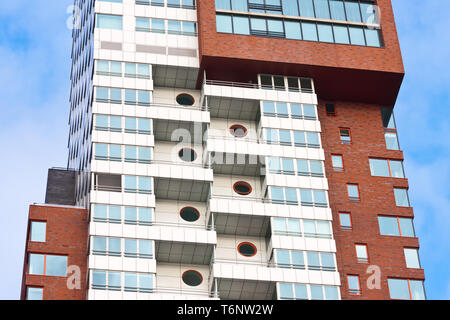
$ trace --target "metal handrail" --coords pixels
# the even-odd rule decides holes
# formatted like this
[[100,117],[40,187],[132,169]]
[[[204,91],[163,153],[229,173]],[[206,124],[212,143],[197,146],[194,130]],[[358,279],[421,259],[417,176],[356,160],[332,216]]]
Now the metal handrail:
[[274,87],[257,84],[249,83],[245,83],[229,81],[217,80],[205,80],[204,83],[206,85],[212,85],[225,86],[242,88],[257,89],[273,90],[280,91],[301,92],[304,93],[313,93],[315,92],[311,89],[305,88],[283,87]]

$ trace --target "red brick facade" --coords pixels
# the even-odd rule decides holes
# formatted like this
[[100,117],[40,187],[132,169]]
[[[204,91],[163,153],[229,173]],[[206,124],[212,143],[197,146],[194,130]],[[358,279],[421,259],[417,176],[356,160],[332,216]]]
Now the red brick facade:
[[394,105],[403,77],[404,71],[392,8],[390,0],[378,0],[376,4],[380,7],[381,15],[381,26],[384,48],[372,48],[368,47],[262,37],[219,33],[216,32],[215,1],[207,0],[197,0],[198,12],[199,46],[201,67],[199,75],[199,86],[205,69],[208,79],[244,82],[255,81],[254,74],[262,73],[310,77],[314,79],[317,92],[326,99],[338,99],[346,101],[362,101],[387,105]]
[[[47,205],[30,205],[29,218],[22,287],[21,299],[26,299],[26,290],[27,286],[43,288],[43,300],[81,300],[86,299],[87,291],[86,285],[87,273],[88,220],[88,215],[87,210],[81,208]],[[28,253],[64,255],[68,255],[68,266],[78,266],[81,271],[81,289],[68,289],[66,277],[34,275],[28,274]],[[46,222],[46,242],[35,242],[29,241],[31,221],[39,221]]]
[[[336,241],[338,269],[341,274],[341,293],[343,299],[389,299],[389,292],[387,282],[387,277],[424,280],[424,269],[410,269],[406,268],[403,248],[419,248],[418,238],[411,238],[380,235],[377,215],[409,217],[413,217],[413,208],[397,207],[394,196],[393,187],[400,187],[408,188],[408,180],[399,178],[372,177],[370,172],[369,157],[374,157],[403,160],[403,152],[386,149],[380,106],[345,102],[334,102],[336,109],[336,116],[326,116],[325,103],[330,101],[320,101],[318,111],[322,129],[322,141],[326,159],[325,165],[329,186],[329,195],[331,207],[333,214],[333,227]],[[368,290],[366,283],[367,277],[366,270],[369,265],[378,265],[381,269],[381,290]],[[349,295],[346,275],[360,275],[362,296]],[[369,259],[369,264],[357,263],[355,244],[367,244]],[[344,231],[340,229],[339,220],[339,212],[350,212],[352,220],[352,231]],[[360,194],[360,201],[356,202],[348,200],[346,183],[359,184]],[[333,170],[331,162],[331,154],[343,154],[344,172],[337,172]],[[340,144],[339,127],[351,128],[352,143],[348,145]]]

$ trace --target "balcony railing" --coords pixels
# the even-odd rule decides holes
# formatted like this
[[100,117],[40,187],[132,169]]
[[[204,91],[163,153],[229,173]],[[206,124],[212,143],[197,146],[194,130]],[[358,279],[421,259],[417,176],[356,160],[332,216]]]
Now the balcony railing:
[[258,84],[227,81],[217,80],[206,80],[208,79],[204,80],[204,85],[224,86],[231,87],[241,88],[254,89],[272,90],[279,91],[298,92],[305,93],[314,93],[312,89],[307,88],[283,87],[272,87]]

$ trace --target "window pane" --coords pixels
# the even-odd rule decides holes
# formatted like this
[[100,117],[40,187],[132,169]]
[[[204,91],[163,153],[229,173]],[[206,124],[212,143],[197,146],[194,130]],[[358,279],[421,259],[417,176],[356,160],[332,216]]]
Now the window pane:
[[139,274],[139,288],[142,289],[146,289],[148,290],[153,289],[153,275],[149,274]]
[[94,237],[93,240],[93,249],[94,251],[98,251],[101,253],[106,252],[106,238],[102,237]]
[[342,156],[333,155],[332,158],[332,164],[333,168],[343,168],[343,165]]
[[153,249],[152,243],[154,242],[147,240],[140,240],[139,243],[139,253],[140,255],[149,256],[149,257],[153,255]]
[[418,251],[417,249],[413,249],[405,248],[404,251],[405,259],[407,268],[421,268],[419,258]]
[[150,104],[150,92],[148,91],[138,91],[138,102],[141,104]]
[[108,73],[109,71],[109,63],[108,61],[98,60],[97,63],[97,71],[99,72],[103,72]]
[[409,280],[410,284],[411,292],[412,296],[412,300],[425,300],[425,293],[423,283],[423,281],[413,280]]
[[297,203],[297,190],[292,188],[286,188],[285,190],[286,196],[286,200],[291,203]]
[[410,205],[408,197],[408,193],[407,189],[398,188],[394,188],[394,194],[396,202],[396,205],[402,207],[409,207]]
[[308,189],[300,189],[300,195],[302,204],[303,203],[313,203],[312,192],[312,190]]
[[327,203],[326,192],[321,190],[315,190],[313,191],[314,197],[314,201],[317,206],[317,204],[322,205],[327,205]]
[[386,132],[385,134],[386,148],[389,150],[399,150],[399,145],[397,135],[396,133]]
[[297,171],[300,175],[301,174],[309,173],[308,162],[307,160],[303,160],[299,159],[298,161],[297,159]]
[[[96,115],[96,120],[95,125],[98,127],[104,128],[108,128],[109,127],[108,122],[108,116],[102,115]],[[106,94],[106,99],[107,97],[107,92]]]
[[341,44],[349,44],[350,42],[349,37],[348,30],[346,26],[340,26],[334,25],[333,28],[334,32],[335,42]]
[[318,29],[319,41],[324,42],[328,42],[330,43],[334,42],[332,30],[332,26],[327,24],[318,24],[317,27]]
[[231,9],[230,4],[230,0],[215,0],[216,9],[220,9],[229,10]]
[[280,294],[280,298],[291,299],[293,299],[294,298],[292,288],[292,284],[279,283]]
[[260,18],[250,18],[251,25],[251,29],[257,31],[265,33],[267,30],[266,19]]
[[232,6],[232,10],[237,11],[247,12],[248,11],[247,2],[246,0],[232,0],[231,2]]
[[356,45],[365,45],[365,43],[363,29],[358,27],[349,27],[349,29],[351,44]]
[[137,240],[129,239],[125,239],[125,253],[128,254],[134,255],[137,254]]
[[147,193],[151,192],[151,178],[147,177],[139,177],[139,191],[141,192],[145,192]]
[[291,136],[290,131],[286,130],[279,130],[280,143],[290,145],[291,143]]
[[300,284],[294,284],[295,298],[297,299],[301,299],[308,300],[307,289],[306,285]]
[[282,159],[282,163],[283,171],[288,172],[294,172],[294,166],[293,159]]
[[311,299],[314,300],[322,300],[324,299],[323,295],[323,291],[322,286],[312,285],[310,286],[311,294]]
[[216,20],[217,32],[228,33],[232,33],[232,25],[231,16],[217,14],[216,16]]
[[95,205],[93,206],[94,212],[94,218],[105,219],[107,218],[107,206],[105,205]]
[[339,298],[338,290],[337,287],[331,286],[325,286],[325,292],[326,300],[338,300]]
[[327,221],[317,221],[317,233],[323,235],[331,235],[331,230],[330,223]]
[[267,18],[268,31],[271,32],[277,33],[284,34],[283,20],[282,22],[282,20],[268,19]]
[[121,207],[119,206],[110,206],[109,211],[109,218],[112,219],[121,220]]
[[358,186],[356,185],[347,185],[348,191],[349,198],[350,197],[355,198],[359,198],[359,193]]
[[183,29],[183,33],[186,35],[195,35],[196,33],[196,24],[193,22],[191,22],[183,21],[183,26],[182,24]]
[[138,118],[138,127],[139,131],[151,132],[151,123],[150,119],[148,119]]
[[311,172],[318,175],[323,174],[323,166],[321,161],[317,161],[311,160],[310,163]]
[[284,232],[288,231],[287,230],[286,220],[282,218],[273,218],[273,227],[274,231]]
[[345,3],[345,7],[347,15],[347,19],[348,21],[357,22],[361,22],[361,18],[359,6],[358,2],[352,2],[346,1]]
[[320,254],[321,258],[321,263],[323,267],[332,268],[336,267],[335,266],[333,254],[329,253],[322,253]]
[[136,160],[137,158],[137,147],[133,146],[125,146],[125,159],[128,160]]
[[304,146],[306,143],[305,133],[301,131],[294,131],[294,141],[297,146]]
[[400,299],[409,300],[410,298],[409,289],[407,280],[399,279],[388,279],[388,285],[391,299]]
[[138,64],[138,73],[140,76],[149,77],[150,75],[150,69],[149,65],[143,64]]
[[314,2],[316,17],[322,19],[330,19],[330,12],[328,4],[328,0],[314,0]]
[[389,163],[392,177],[399,178],[404,178],[404,176],[403,165],[401,161],[396,161],[391,160]]
[[38,275],[43,275],[44,273],[44,259],[45,259],[44,255],[40,254],[30,254],[29,257],[29,268],[28,272],[29,274]]
[[407,237],[415,237],[415,235],[413,223],[412,219],[406,218],[399,218],[400,230],[402,236]]
[[315,222],[312,220],[303,220],[303,223],[304,233],[315,234],[316,232]]
[[149,162],[150,162],[151,158],[151,149],[149,148],[139,147],[138,152],[138,157],[140,161]]
[[333,20],[339,20],[346,21],[345,14],[343,1],[339,0],[330,0],[330,4],[331,16]]
[[[303,115],[302,106],[299,104],[295,104],[291,103],[290,108],[291,106],[291,114],[293,117],[294,118],[301,118]],[[291,84],[289,87],[292,88]],[[298,88],[298,85],[297,86]]]
[[367,43],[368,46],[379,47],[381,46],[380,35],[379,30],[373,29],[364,29],[365,34]]
[[275,114],[275,104],[274,102],[264,101],[263,104],[263,110],[265,114]]
[[398,236],[400,235],[399,230],[397,219],[398,218],[392,217],[378,217],[381,235],[389,235]]
[[34,288],[28,287],[27,290],[27,300],[43,300],[43,288]]
[[102,271],[93,271],[92,274],[92,284],[98,286],[106,286],[106,272]]
[[351,221],[350,214],[342,213],[339,214],[340,218],[340,225],[346,227],[351,227]]
[[121,89],[115,89],[111,88],[110,91],[110,99],[116,101],[122,101],[122,93]]
[[32,221],[31,224],[31,230],[30,241],[39,242],[45,242],[46,238],[46,222],[42,222]]
[[153,19],[151,20],[152,24],[152,31],[154,32],[161,33],[165,33],[166,28],[165,27],[165,21],[160,19]]
[[316,24],[314,23],[308,23],[304,22],[302,23],[303,39],[306,40],[313,41],[317,41],[317,35]]
[[168,20],[168,31],[169,33],[173,33],[177,34],[181,33],[181,21]]
[[268,167],[270,172],[280,173],[279,172],[281,171],[281,167],[280,160],[279,158],[269,158],[268,161]]
[[121,273],[119,272],[110,272],[112,271],[108,272],[108,286],[110,287],[117,288],[121,288]]
[[314,18],[314,10],[312,0],[301,0],[303,1],[299,1],[300,11],[300,16],[305,17],[310,17]]
[[359,280],[357,276],[348,276],[348,281],[349,289],[354,290],[359,290]]
[[284,193],[282,188],[275,187],[271,187],[270,190],[271,194],[271,198],[272,200],[284,202]]
[[124,277],[125,283],[125,287],[129,289],[136,289],[137,287],[137,274],[131,273],[125,273]]
[[313,105],[303,105],[304,115],[307,117],[316,118],[316,107]]
[[122,250],[121,249],[121,239],[119,238],[109,238],[108,241],[108,251],[111,253],[120,254]]
[[320,267],[319,254],[316,252],[307,252],[307,255],[308,267],[317,267],[315,268]]
[[299,15],[298,6],[297,0],[282,0],[282,5],[283,13],[284,15],[297,16]]
[[278,102],[277,105],[277,114],[279,115],[283,115],[287,117],[288,115],[288,111],[287,104],[285,103]]
[[369,159],[370,167],[372,176],[390,177],[389,170],[388,162],[387,160],[377,159]]
[[290,265],[291,264],[290,260],[290,256],[289,251],[285,250],[277,250],[276,253],[276,260],[278,264],[286,265]]
[[[96,98],[99,99],[108,99],[108,89],[106,88],[101,87],[97,87],[96,90]],[[99,117],[98,115],[97,117]]]
[[[146,18],[138,18],[137,16],[136,21],[136,25],[137,31],[141,31],[150,29],[150,19]],[[144,30],[141,30],[142,29]]]
[[367,251],[367,247],[364,245],[356,245],[356,253],[358,258],[360,258],[367,259],[368,257]]
[[122,28],[122,16],[109,15],[105,14],[97,14],[97,27],[99,28],[112,29],[121,30]]
[[288,219],[288,232],[295,234],[299,233],[301,232],[300,227],[300,220],[294,219]]
[[126,176],[124,177],[125,183],[125,190],[131,191],[131,192],[136,190],[137,188],[137,181],[136,177],[132,176]]
[[67,276],[67,256],[46,255],[46,275],[55,276]]
[[122,128],[121,121],[121,117],[117,116],[111,116],[110,119],[110,127],[113,129],[120,129]]
[[303,252],[301,251],[291,251],[292,260],[292,264],[298,266],[303,266],[305,265]]
[[377,23],[376,11],[376,7],[374,4],[364,3],[360,3],[362,17],[362,21],[365,23],[371,23],[369,24]]
[[249,21],[247,17],[233,16],[233,23],[234,33],[237,34],[249,35],[250,33],[249,25]]
[[111,160],[116,161],[120,161],[122,157],[121,152],[121,146],[119,145],[110,145],[110,151],[109,153]]
[[134,207],[125,207],[125,220],[127,220],[131,222],[133,222],[137,221],[137,209]]

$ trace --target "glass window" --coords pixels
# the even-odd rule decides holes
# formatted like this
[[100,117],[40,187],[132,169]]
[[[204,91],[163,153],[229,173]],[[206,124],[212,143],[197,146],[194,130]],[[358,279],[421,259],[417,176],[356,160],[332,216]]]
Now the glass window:
[[312,220],[303,220],[303,225],[305,236],[310,237],[315,235],[316,233],[316,229],[315,222]]
[[323,267],[328,269],[326,270],[335,269],[335,266],[334,257],[332,253],[322,253],[320,254],[322,266]]
[[359,199],[359,190],[358,185],[348,184],[347,186],[349,198],[352,199]]
[[286,15],[295,16],[299,16],[299,13],[297,0],[282,0],[282,4],[283,14]]
[[27,287],[27,297],[26,295],[27,300],[43,300],[43,288]]
[[308,165],[308,161],[306,160],[298,159],[297,162],[297,171],[298,175],[308,175],[309,173]]
[[109,271],[108,274],[108,287],[111,289],[120,289],[121,287],[121,273],[119,272],[115,272]]
[[330,19],[330,10],[328,4],[328,0],[314,0],[315,13],[317,18],[324,19]]
[[188,35],[195,36],[196,34],[196,26],[195,22],[191,22],[183,21],[182,28],[183,26],[183,33],[184,35]]
[[398,218],[399,225],[401,234],[401,236],[408,237],[415,237],[415,235],[413,223],[412,219],[408,218]]
[[125,207],[125,222],[132,223],[136,223],[137,219],[137,208],[135,207]]
[[141,105],[149,105],[150,103],[150,92],[148,91],[138,91],[138,103]]
[[381,45],[380,34],[379,30],[375,29],[364,29],[366,39],[367,43],[367,46],[380,47]]
[[230,4],[230,0],[215,0],[215,3],[216,9],[230,10],[231,8]]
[[315,17],[314,13],[314,9],[312,0],[301,0],[303,1],[299,1],[300,12],[300,16],[305,17],[309,17],[313,18]]
[[152,244],[153,242],[149,240],[139,240],[139,253],[140,257],[147,258],[152,258],[153,254],[153,246]]
[[379,159],[369,159],[371,173],[373,177],[374,176],[388,177],[390,176],[389,169],[388,161],[387,160]]
[[386,148],[389,150],[399,150],[399,145],[397,135],[395,132],[385,132],[385,136]]
[[279,130],[279,139],[281,144],[286,145],[291,145],[291,135],[289,130]]
[[284,117],[288,117],[289,113],[288,112],[287,103],[277,102],[277,114],[280,116]]
[[361,22],[361,16],[358,2],[345,1],[345,7],[348,21],[357,22]]
[[96,270],[92,272],[92,283],[93,287],[99,288],[103,288],[106,287],[106,272],[104,271],[98,271]]
[[273,218],[273,227],[274,231],[281,232],[287,232],[286,219],[280,218]]
[[294,164],[293,159],[288,159],[284,158],[280,161],[282,161],[282,166],[284,174],[285,173],[294,173]]
[[67,276],[67,264],[68,260],[67,256],[46,255],[46,268],[45,266],[46,271],[45,274],[51,276],[63,276],[63,277]]
[[136,192],[137,190],[137,177],[133,176],[125,176],[124,178],[125,192]]
[[138,75],[141,77],[145,78],[149,78],[150,76],[150,69],[149,65],[145,64],[138,64]]
[[150,29],[150,19],[146,18],[142,18],[136,17],[136,30],[139,31],[149,31]]
[[153,275],[151,274],[139,274],[139,287],[140,289],[145,291],[149,291],[153,289]]
[[282,188],[276,187],[271,187],[270,189],[271,195],[271,199],[275,202],[279,202],[284,203],[284,193]]
[[[104,128],[108,128],[109,127],[108,122],[108,116],[102,115],[97,115],[95,116],[96,120],[96,123],[95,121],[96,127]],[[98,88],[97,89],[98,91]]]
[[327,203],[326,192],[322,190],[315,190],[313,191],[314,197],[314,201],[316,205],[327,205]]
[[340,20],[345,21],[346,19],[343,1],[341,0],[330,0],[330,6],[331,16],[333,20]]
[[137,288],[137,274],[133,273],[125,273],[124,276],[124,281],[125,291],[135,291]]
[[322,286],[315,285],[311,285],[310,287],[311,293],[311,299],[314,300],[322,300],[324,299],[323,295],[323,291]]
[[328,237],[331,236],[331,230],[330,223],[327,221],[317,221],[317,233],[321,236],[323,237],[324,235],[326,238],[330,238]]
[[232,33],[232,20],[231,16],[217,14],[216,16],[216,20],[217,32],[226,33]]
[[306,142],[305,133],[302,131],[294,131],[294,140],[295,146],[301,146],[299,147],[306,146]]
[[233,17],[233,29],[235,34],[239,34],[248,35],[250,34],[249,23],[248,17],[234,16]]
[[276,113],[275,110],[275,104],[274,102],[264,101],[263,104],[263,110],[265,115],[274,115]]
[[398,236],[400,235],[399,231],[398,222],[396,217],[387,217],[379,216],[378,218],[380,230],[380,234],[383,235],[387,235]]
[[149,177],[139,177],[139,192],[144,193],[151,193],[151,178]]
[[111,88],[110,91],[110,100],[118,102],[121,102],[122,100],[122,90],[120,89]]
[[270,172],[275,173],[280,173],[281,171],[281,166],[280,159],[278,158],[269,158],[268,161],[268,167]]
[[319,41],[324,42],[330,42],[330,43],[334,42],[332,28],[332,26],[328,24],[320,24],[320,22],[317,26],[318,30]]
[[296,189],[290,188],[285,188],[286,197],[286,201],[292,204],[295,203],[296,205],[297,201],[297,193]]
[[120,222],[121,218],[121,207],[119,206],[110,206],[109,209],[109,216],[110,220],[115,220],[119,222]]
[[419,269],[421,268],[420,263],[418,252],[418,249],[404,248],[404,252],[406,264],[407,268],[414,268]]
[[342,171],[344,169],[343,164],[343,160],[342,155],[333,155],[331,156],[332,160],[332,164],[333,168],[334,169],[338,171]]
[[131,239],[125,239],[125,250],[124,248],[125,255],[132,256],[136,256],[138,251],[137,250],[137,240]]
[[306,285],[302,284],[294,284],[294,288],[296,300],[297,299],[308,300],[307,289]]
[[294,299],[293,290],[292,291],[292,286],[291,284],[281,283],[279,285],[280,294],[280,298],[283,299]]
[[388,285],[391,299],[398,299],[409,300],[410,298],[409,288],[408,284],[408,280],[400,279],[388,279]]
[[45,242],[46,240],[46,222],[32,221],[31,224],[31,228],[30,241],[37,242]]
[[304,40],[312,41],[316,41],[318,40],[317,35],[316,24],[314,23],[310,23],[302,22],[301,25],[302,25],[303,37]]
[[247,2],[246,0],[231,0],[232,8],[232,10],[237,11],[246,12],[248,11]]
[[[275,36],[280,36],[284,37],[284,31],[283,22],[282,20],[268,19],[267,20],[267,24],[269,33],[275,33],[277,35]],[[271,34],[273,35],[275,34]]]
[[359,278],[358,276],[348,275],[347,278],[348,282],[349,290],[351,294],[360,294],[360,289]]
[[364,33],[362,28],[358,27],[351,27],[350,25],[349,29],[351,44],[356,45],[365,45]]
[[318,252],[307,252],[307,254],[308,268],[315,269],[320,269],[320,265],[319,256]]
[[107,219],[107,206],[105,205],[100,205],[96,204],[93,206],[94,212],[94,219]]
[[306,132],[306,136],[308,144],[308,145],[319,146],[320,146],[319,138],[319,134],[315,132]]
[[305,263],[304,260],[304,256],[302,251],[291,251],[292,260],[292,264],[295,266],[300,267],[304,267]]
[[410,298],[413,300],[425,300],[425,292],[424,290],[423,281],[413,280],[409,280],[411,292],[412,297]]
[[121,117],[117,116],[111,116],[110,119],[110,128],[113,130],[120,131],[122,127],[121,121]]
[[102,254],[106,253],[106,238],[104,237],[93,237],[93,250],[94,254]]
[[102,14],[98,14],[96,15],[97,21],[97,26],[98,28],[111,29],[121,30],[122,28],[122,16],[114,15]]
[[350,229],[352,228],[351,219],[351,214],[349,213],[339,213],[340,223],[341,228],[346,229]]
[[[290,104],[291,110],[291,112],[292,118],[297,119],[301,119],[303,118],[303,114],[302,107],[300,104],[296,104],[292,103]],[[289,87],[292,88],[291,84]],[[298,88],[298,83],[297,86]]]
[[109,238],[108,241],[108,253],[113,255],[117,255],[121,253],[121,239],[119,238]]
[[401,188],[394,188],[394,193],[396,204],[397,206],[402,207],[408,207],[410,206],[407,189]]
[[250,18],[251,26],[252,31],[256,31],[265,34],[267,30],[266,19],[262,18]]
[[29,254],[29,268],[28,273],[34,275],[43,275],[44,273],[44,264],[45,256],[41,254]]
[[121,156],[122,150],[122,149],[120,145],[110,145],[110,151],[109,153],[111,162],[112,161],[121,161],[122,155]]
[[367,246],[365,245],[355,245],[356,253],[357,258],[358,262],[367,263],[368,261],[368,257]]
[[181,34],[181,21],[172,20],[168,20],[168,32],[172,34]]
[[346,144],[350,144],[351,142],[351,136],[350,129],[345,128],[341,128],[339,129],[340,135],[341,143]]
[[289,251],[285,250],[276,250],[276,258],[277,263],[282,265],[281,267],[290,265],[290,255]]
[[316,107],[313,105],[303,105],[303,111],[305,118],[310,119],[316,119]]
[[325,292],[326,300],[339,300],[339,296],[337,287],[331,286],[325,286]]
[[401,161],[397,161],[391,160],[389,161],[390,169],[392,177],[399,178],[404,178],[404,176],[403,165]]
[[161,33],[165,33],[166,28],[165,27],[165,21],[161,19],[151,19],[152,27],[152,32]]
[[300,189],[300,194],[302,205],[312,205],[313,203],[312,194],[312,190],[308,189]]
[[377,23],[377,19],[376,15],[377,15],[376,11],[376,7],[374,4],[364,3],[361,2],[360,5],[362,17],[362,21],[365,23],[371,23],[369,24]]
[[348,30],[347,26],[343,26],[335,25],[333,27],[334,32],[335,42],[339,44],[348,44],[350,43]]
[[294,219],[287,219],[288,225],[288,231],[289,235],[296,236],[296,235],[300,235],[300,220]]

